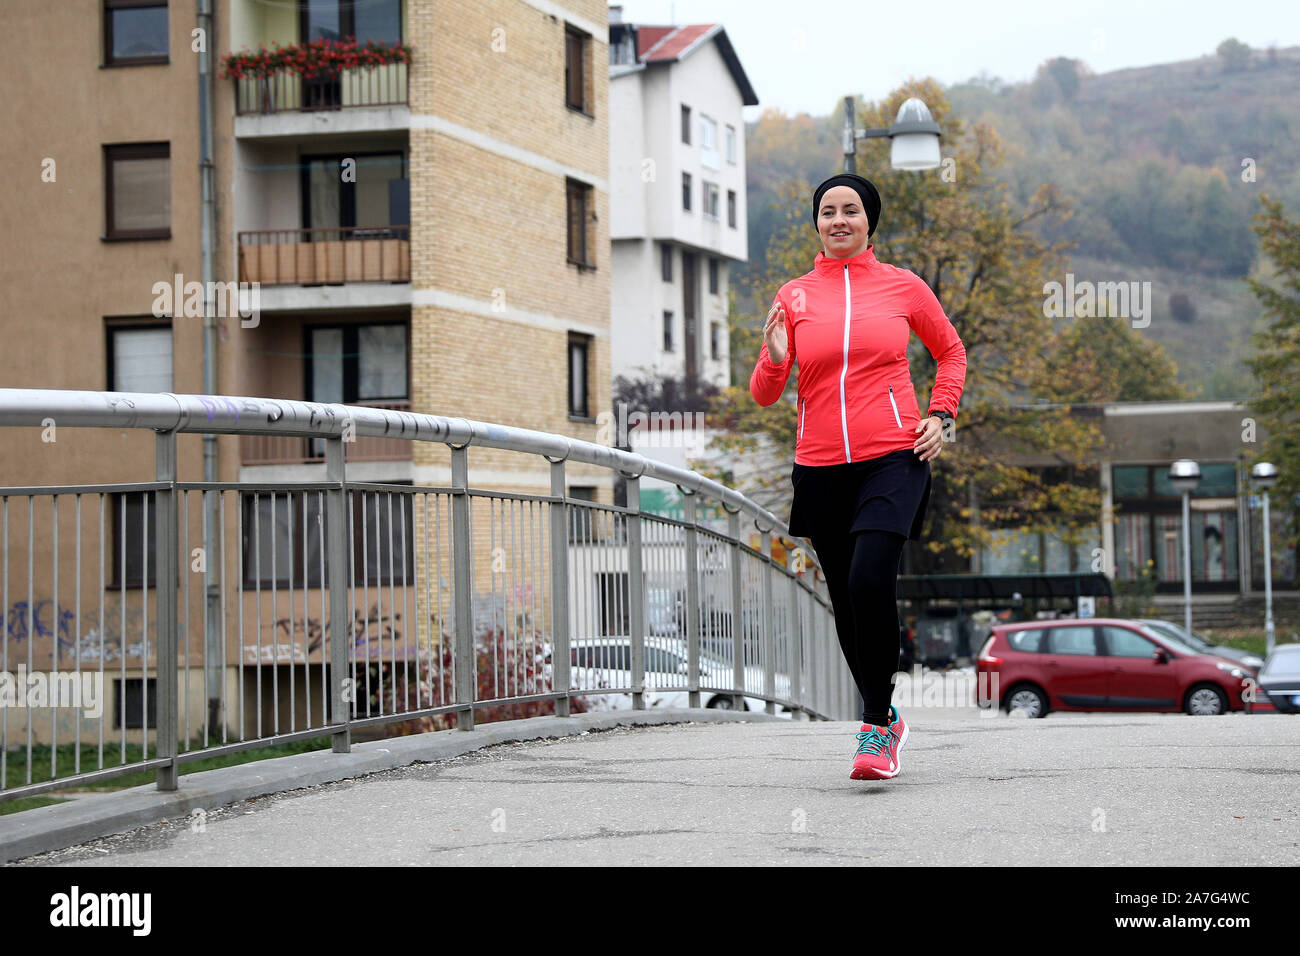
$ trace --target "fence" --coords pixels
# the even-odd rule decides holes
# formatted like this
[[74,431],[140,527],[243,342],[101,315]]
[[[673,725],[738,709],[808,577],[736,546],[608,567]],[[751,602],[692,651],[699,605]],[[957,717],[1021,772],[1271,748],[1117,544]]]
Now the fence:
[[[793,548],[784,565],[772,559],[772,535],[786,532],[773,515],[739,493],[697,474],[601,445],[511,426],[373,407],[211,396],[0,389],[0,423],[12,452],[19,433],[88,428],[154,433],[154,474],[145,482],[0,487],[0,591],[4,600],[0,673],[0,799],[32,795],[143,770],[156,771],[159,789],[176,789],[179,766],[196,758],[329,735],[335,752],[348,752],[357,729],[409,730],[416,719],[473,728],[475,707],[506,717],[545,705],[561,716],[590,707],[672,705],[748,708],[825,719],[851,719],[854,690],[838,649],[830,606],[809,557]],[[311,482],[182,482],[178,467],[180,437],[205,434],[315,441],[324,447],[324,472]],[[349,441],[423,442],[448,458],[448,485],[350,481],[344,451]],[[470,487],[470,446],[506,450],[547,462],[549,495]],[[626,507],[566,495],[569,463],[609,469],[626,477]],[[680,519],[641,511],[641,478],[673,482],[685,495]],[[698,501],[721,503],[726,523],[696,520]],[[742,540],[742,519],[762,533],[757,551]]]

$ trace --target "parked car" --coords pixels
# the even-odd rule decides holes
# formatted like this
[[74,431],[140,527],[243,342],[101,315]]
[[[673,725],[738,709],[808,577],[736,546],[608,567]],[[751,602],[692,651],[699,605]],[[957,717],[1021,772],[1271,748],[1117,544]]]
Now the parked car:
[[[986,707],[993,674],[997,675],[998,704],[1005,710],[1019,710],[1038,718],[1053,710],[1106,711],[1182,711],[1195,715],[1213,715],[1243,708],[1242,691],[1251,674],[1235,663],[1192,651],[1188,646],[1130,620],[1102,618],[1030,621],[996,626],[977,657],[977,691]],[[989,674],[981,685],[978,675]]]
[[1300,713],[1300,643],[1276,645],[1268,656],[1258,675],[1259,685],[1280,713]]
[[1164,634],[1189,646],[1197,653],[1209,654],[1235,662],[1254,676],[1264,664],[1264,660],[1253,653],[1224,645],[1216,644],[1194,631],[1189,632],[1181,625],[1158,619],[1137,619],[1137,623],[1160,634]]
[[[603,688],[627,688],[631,686],[631,643],[628,637],[577,638],[571,642],[571,683],[575,689],[594,692],[579,694],[603,709],[628,709],[633,705],[629,693],[600,693]],[[683,640],[648,635],[645,648],[646,703],[648,707],[689,707],[687,643]],[[731,662],[700,652],[700,683],[702,687],[726,687],[732,684],[733,668]],[[713,691],[701,691],[701,701],[707,708],[732,709],[732,695]],[[762,667],[748,666],[744,668],[745,688],[758,688],[763,685]],[[776,698],[789,699],[790,687],[789,676],[777,672],[775,679]],[[746,695],[742,700],[743,710],[765,711],[765,701]],[[783,716],[791,716],[789,708],[778,705],[776,713]]]

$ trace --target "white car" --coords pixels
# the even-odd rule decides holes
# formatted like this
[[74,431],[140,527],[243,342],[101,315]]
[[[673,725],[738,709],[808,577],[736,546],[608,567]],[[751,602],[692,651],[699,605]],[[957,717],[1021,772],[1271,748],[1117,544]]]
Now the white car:
[[[596,709],[631,709],[632,699],[629,693],[599,694],[600,688],[626,688],[631,686],[631,641],[627,637],[577,638],[571,642],[571,687]],[[645,699],[647,707],[672,708],[689,706],[687,645],[685,640],[648,636],[645,643]],[[701,652],[699,660],[701,686],[726,687],[732,684],[733,664]],[[701,690],[701,701],[707,708],[732,709],[732,695]],[[744,670],[746,688],[762,687],[763,668],[748,665]],[[789,676],[777,672],[775,680],[775,697],[789,700]],[[743,696],[744,710],[765,711],[765,701],[751,696]],[[778,704],[776,714],[790,718],[791,710]],[[591,694],[578,693],[587,690],[596,692]]]

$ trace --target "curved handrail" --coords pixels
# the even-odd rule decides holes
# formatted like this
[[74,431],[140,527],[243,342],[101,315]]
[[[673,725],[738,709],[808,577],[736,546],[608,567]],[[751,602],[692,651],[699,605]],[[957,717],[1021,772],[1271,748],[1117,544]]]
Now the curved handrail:
[[343,435],[349,425],[357,436],[492,447],[596,465],[636,475],[656,478],[720,501],[727,510],[750,514],[757,530],[789,537],[788,525],[748,497],[698,473],[615,448],[557,434],[496,423],[423,413],[396,411],[364,406],[251,397],[161,393],[104,392],[73,390],[0,388],[0,426],[41,426],[48,418],[65,427],[146,428],[162,432],[218,434],[273,434],[291,437],[323,438]]

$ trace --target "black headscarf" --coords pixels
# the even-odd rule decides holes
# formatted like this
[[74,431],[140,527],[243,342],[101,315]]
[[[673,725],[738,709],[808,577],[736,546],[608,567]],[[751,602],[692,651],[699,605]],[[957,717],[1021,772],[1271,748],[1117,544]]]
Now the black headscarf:
[[877,228],[881,207],[881,199],[875,186],[867,179],[856,174],[842,173],[829,177],[817,187],[814,193],[812,208],[813,223],[816,227],[821,197],[826,191],[836,186],[848,186],[856,191],[860,197],[869,222],[868,239]]

